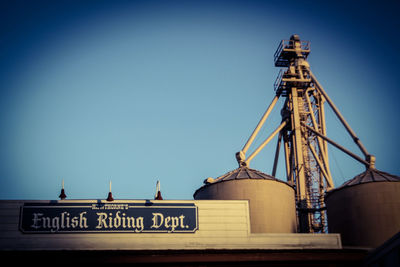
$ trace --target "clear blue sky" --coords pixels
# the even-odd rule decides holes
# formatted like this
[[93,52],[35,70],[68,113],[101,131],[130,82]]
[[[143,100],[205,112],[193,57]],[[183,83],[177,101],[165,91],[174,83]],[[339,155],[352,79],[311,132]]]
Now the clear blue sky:
[[[236,168],[235,152],[240,150],[274,96],[273,84],[279,70],[273,66],[273,55],[281,39],[287,39],[294,33],[311,42],[310,62],[312,70],[371,154],[377,157],[377,169],[400,175],[399,152],[399,68],[400,22],[398,18],[399,2],[391,1],[346,1],[304,1],[1,1],[0,13],[0,199],[57,199],[63,178],[68,199],[101,199],[107,197],[108,181],[112,179],[114,199],[148,199],[154,196],[156,181],[160,179],[163,196],[168,199],[190,199],[205,178],[216,177]],[[336,187],[365,169],[362,165],[332,147],[329,152]],[[328,111],[328,136],[360,155],[357,149],[332,113]],[[252,168],[271,174],[275,145],[275,140],[250,164]],[[261,143],[278,124],[281,100],[256,142]],[[276,177],[284,180],[285,174],[281,164]]]

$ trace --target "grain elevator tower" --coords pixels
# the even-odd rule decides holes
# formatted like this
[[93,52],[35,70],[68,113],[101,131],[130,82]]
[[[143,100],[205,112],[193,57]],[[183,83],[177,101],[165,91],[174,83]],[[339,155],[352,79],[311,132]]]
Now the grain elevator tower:
[[[243,147],[236,155],[239,168],[219,177],[206,179],[203,186],[194,193],[194,199],[218,199],[222,200],[239,199],[248,200],[251,220],[251,231],[258,233],[341,233],[345,245],[375,247],[395,234],[400,228],[400,196],[400,177],[379,171],[375,169],[375,157],[369,153],[339,111],[311,71],[307,58],[310,52],[310,42],[300,40],[299,35],[292,35],[289,40],[281,40],[274,56],[274,66],[281,68],[274,85],[275,96],[256,127]],[[328,144],[342,151],[365,166],[367,170],[343,185],[335,188],[330,170],[328,154]],[[327,136],[325,113],[325,107],[330,107],[361,152],[361,157],[335,142]],[[276,136],[278,135],[271,176],[250,168],[250,161]],[[247,155],[250,147],[280,98],[284,99],[281,111],[281,121],[277,128],[260,145]],[[286,182],[275,179],[280,151],[284,152],[286,176]],[[377,209],[369,209],[377,205]]]
[[[327,221],[324,197],[327,191],[334,188],[332,177],[329,166],[328,153],[328,142],[362,163],[368,168],[374,167],[374,157],[370,155],[312,73],[307,58],[310,52],[310,42],[300,40],[299,35],[292,35],[290,40],[282,40],[274,55],[275,66],[281,69],[274,85],[276,94],[264,115],[241,151],[236,154],[239,166],[247,167],[252,159],[266,146],[274,136],[278,135],[278,141],[271,175],[275,177],[281,144],[283,143],[284,148],[287,182],[295,187],[296,206],[298,221],[298,232],[322,233],[327,231]],[[326,137],[325,114],[325,102],[329,105],[366,158],[361,158]],[[278,128],[247,158],[246,153],[259,131],[280,97],[284,97],[284,104],[281,110],[282,121]]]

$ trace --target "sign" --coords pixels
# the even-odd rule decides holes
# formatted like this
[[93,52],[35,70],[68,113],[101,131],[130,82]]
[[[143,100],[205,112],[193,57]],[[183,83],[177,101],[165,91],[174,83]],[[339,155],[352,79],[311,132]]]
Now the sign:
[[193,203],[161,203],[148,201],[144,203],[34,203],[26,203],[21,207],[20,222],[20,230],[24,233],[91,233],[95,232],[130,233],[193,233],[198,229],[197,206]]

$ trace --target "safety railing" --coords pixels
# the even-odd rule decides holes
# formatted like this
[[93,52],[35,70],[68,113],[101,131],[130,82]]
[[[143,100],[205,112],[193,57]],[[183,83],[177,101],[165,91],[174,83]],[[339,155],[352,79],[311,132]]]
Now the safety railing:
[[[288,62],[288,58],[284,56],[285,52],[289,52],[289,51],[293,52],[295,48],[294,43],[295,45],[295,41],[291,40],[282,40],[279,44],[277,49],[274,54],[274,58],[275,66],[280,67],[286,67]],[[300,41],[300,48],[303,55],[303,56],[307,57],[310,51],[310,42],[308,41]]]

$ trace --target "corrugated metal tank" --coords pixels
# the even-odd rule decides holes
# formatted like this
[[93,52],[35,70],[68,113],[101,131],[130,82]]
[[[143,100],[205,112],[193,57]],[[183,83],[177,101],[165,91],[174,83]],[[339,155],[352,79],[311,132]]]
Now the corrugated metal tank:
[[199,200],[209,199],[216,200],[249,200],[251,232],[256,233],[296,233],[297,227],[295,199],[295,193],[293,188],[288,184],[256,170],[245,167],[241,167],[215,179],[210,178],[205,181],[205,185],[198,189],[194,194],[194,199]]
[[342,245],[347,246],[370,247],[374,248],[379,246],[400,231],[400,177],[373,169],[369,169],[355,177],[338,188],[328,192],[326,196],[326,201],[328,220],[328,228],[330,233],[341,233]]

